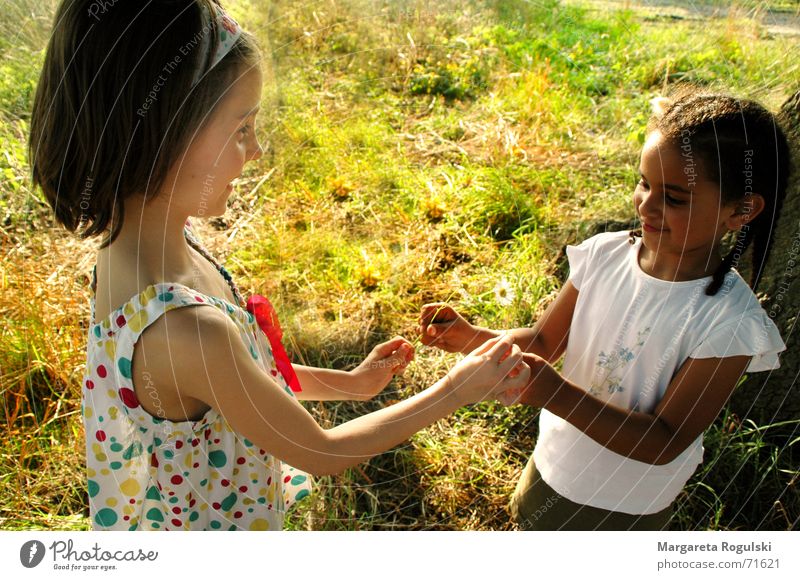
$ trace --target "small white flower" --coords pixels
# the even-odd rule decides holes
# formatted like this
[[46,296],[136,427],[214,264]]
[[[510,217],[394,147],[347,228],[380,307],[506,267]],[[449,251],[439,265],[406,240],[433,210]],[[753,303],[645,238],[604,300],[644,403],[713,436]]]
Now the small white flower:
[[494,289],[494,293],[497,301],[501,306],[508,306],[513,303],[515,296],[515,292],[507,278],[503,277]]

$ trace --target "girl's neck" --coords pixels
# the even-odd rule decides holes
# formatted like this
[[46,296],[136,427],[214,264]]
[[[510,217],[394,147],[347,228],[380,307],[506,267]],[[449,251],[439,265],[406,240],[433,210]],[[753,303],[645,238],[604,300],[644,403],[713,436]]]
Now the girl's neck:
[[685,251],[680,254],[672,254],[668,252],[651,250],[642,242],[638,255],[638,263],[641,270],[650,276],[662,280],[678,282],[694,280],[712,276],[722,261],[717,248],[691,251]]
[[170,208],[168,196],[160,196],[145,203],[142,196],[133,196],[125,200],[125,210],[124,221],[117,238],[109,248],[112,253],[121,253],[134,258],[140,276],[147,278],[168,278],[172,275],[176,276],[191,270],[193,261],[190,249],[185,240],[183,230],[188,216],[177,215],[174,208]]

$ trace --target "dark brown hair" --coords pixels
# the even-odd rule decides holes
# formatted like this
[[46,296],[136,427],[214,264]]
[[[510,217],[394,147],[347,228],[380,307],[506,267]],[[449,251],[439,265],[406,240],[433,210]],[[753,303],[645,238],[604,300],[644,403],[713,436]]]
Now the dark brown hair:
[[[235,77],[258,64],[260,57],[254,38],[244,31],[230,51],[214,68],[207,70],[209,54],[214,54],[218,37],[216,20],[203,15],[204,4],[210,15],[217,0],[117,0],[111,3],[86,0],[63,0],[56,11],[52,31],[33,105],[29,145],[33,185],[41,187],[59,222],[83,238],[108,233],[100,247],[105,247],[115,240],[123,221],[123,201],[134,192],[152,196],[159,192],[173,163],[183,154]],[[203,36],[209,36],[210,50],[204,51]],[[200,81],[193,85],[197,70],[205,71]]]
[[746,203],[748,194],[760,194],[766,203],[762,212],[737,232],[733,246],[714,273],[705,294],[715,295],[722,285],[726,274],[752,243],[752,271],[750,285],[755,289],[761,276],[772,242],[772,234],[780,214],[787,186],[790,164],[788,141],[774,116],[756,101],[740,99],[727,95],[706,93],[694,87],[679,87],[665,103],[661,111],[653,116],[648,125],[648,132],[658,130],[669,143],[688,150],[696,158],[697,172],[703,172],[704,179],[719,183],[722,203]]

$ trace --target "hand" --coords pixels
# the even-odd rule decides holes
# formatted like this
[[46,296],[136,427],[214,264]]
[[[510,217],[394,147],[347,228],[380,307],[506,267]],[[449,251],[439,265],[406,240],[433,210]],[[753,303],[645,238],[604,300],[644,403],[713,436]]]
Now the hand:
[[419,321],[420,325],[420,337],[423,344],[437,347],[448,352],[468,352],[470,344],[479,336],[479,331],[447,304],[439,303],[425,304],[421,310]]
[[521,349],[513,343],[513,339],[509,334],[488,340],[467,356],[448,372],[449,387],[462,405],[478,402],[495,396],[510,389],[522,389],[529,381],[531,368],[523,361]]
[[372,398],[384,389],[395,375],[401,375],[414,357],[414,348],[412,344],[402,337],[395,337],[389,341],[376,345],[360,365],[350,372],[354,379],[359,392],[363,393],[366,399]]
[[520,388],[509,389],[499,394],[497,398],[503,405],[508,406],[519,404],[527,404],[531,406],[544,408],[547,403],[555,394],[563,382],[563,378],[547,361],[535,354],[526,352],[521,356],[530,369],[530,376],[528,384]]

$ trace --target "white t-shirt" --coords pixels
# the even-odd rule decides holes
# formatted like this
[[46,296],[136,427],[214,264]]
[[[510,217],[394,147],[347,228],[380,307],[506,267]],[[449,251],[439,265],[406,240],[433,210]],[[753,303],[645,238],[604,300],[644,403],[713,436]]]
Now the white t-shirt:
[[[778,331],[738,272],[730,271],[716,296],[704,294],[711,277],[678,283],[657,279],[643,272],[638,263],[641,237],[632,246],[627,232],[603,233],[566,250],[570,265],[570,279],[579,292],[572,321],[563,366],[563,376],[596,397],[618,407],[652,414],[675,374],[688,358],[709,358],[750,355],[749,372],[778,368],[778,353],[786,348]],[[653,466],[610,451],[561,418],[543,409],[540,416],[540,434],[532,457],[544,481],[564,497],[581,504],[632,514],[650,514],[663,510],[674,501],[703,458],[702,435],[671,463]]]

